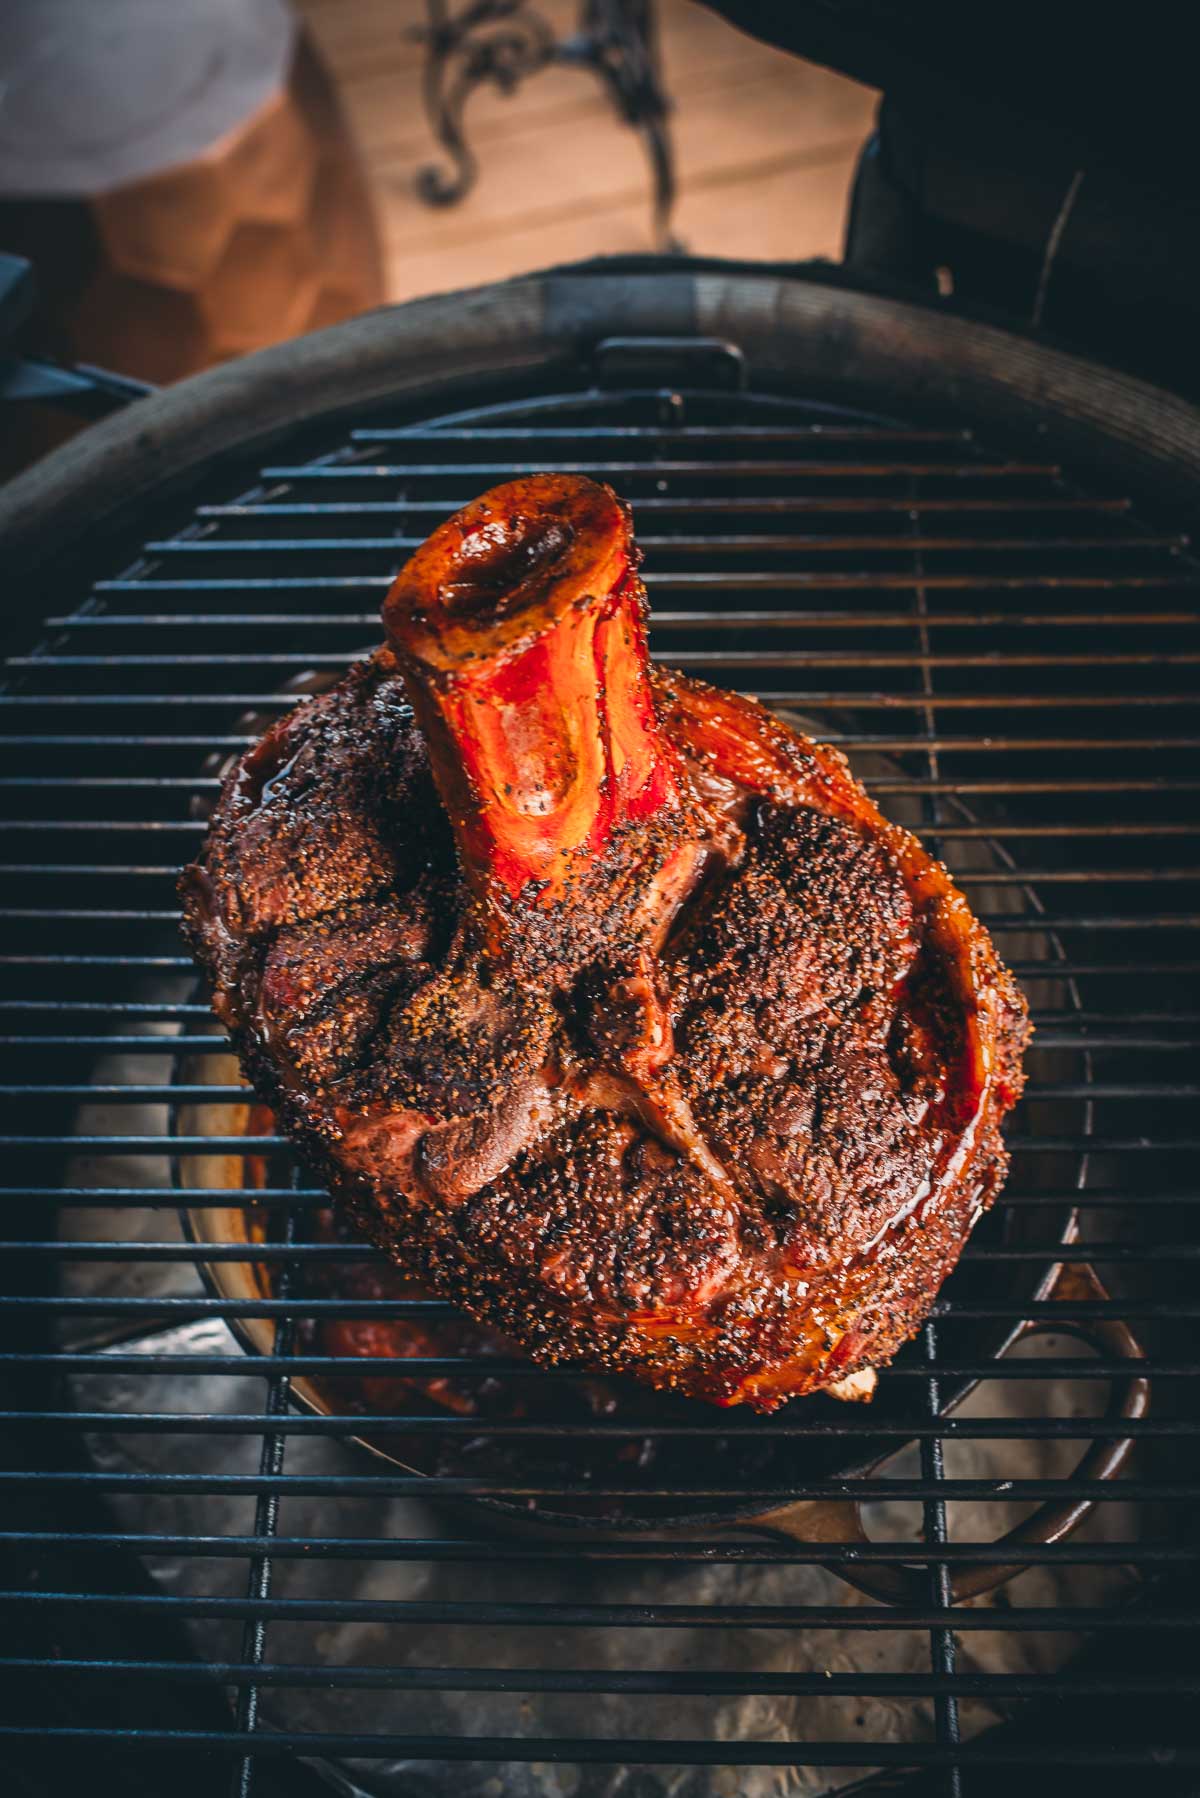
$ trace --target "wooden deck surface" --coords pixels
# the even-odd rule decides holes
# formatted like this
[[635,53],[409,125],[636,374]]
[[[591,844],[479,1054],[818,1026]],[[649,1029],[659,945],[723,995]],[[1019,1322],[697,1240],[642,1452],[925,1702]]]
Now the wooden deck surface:
[[[619,122],[595,78],[584,71],[551,67],[531,77],[511,97],[483,88],[469,102],[466,127],[481,166],[478,182],[464,202],[432,210],[415,195],[414,175],[437,154],[422,106],[420,80],[424,49],[410,34],[426,15],[422,0],[295,0],[331,68],[366,166],[380,222],[390,299],[399,299],[478,283],[589,255],[653,250],[651,182],[640,140]],[[857,152],[871,125],[876,95],[858,84],[755,43],[692,0],[660,0],[663,61],[675,108],[672,120],[679,194],[672,227],[688,251],[773,260],[840,256],[847,191]],[[572,0],[538,0],[537,9],[561,33],[570,29],[578,11]]]

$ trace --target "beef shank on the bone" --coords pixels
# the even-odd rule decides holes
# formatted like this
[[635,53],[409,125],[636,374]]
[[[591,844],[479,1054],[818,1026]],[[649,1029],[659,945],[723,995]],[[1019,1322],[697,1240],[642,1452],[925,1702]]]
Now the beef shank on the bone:
[[1025,1003],[948,874],[908,832],[882,818],[836,751],[798,736],[755,704],[650,665],[629,512],[606,486],[548,474],[500,486],[441,526],[400,573],[383,608],[388,646],[276,724],[227,778],[199,861],[183,877],[186,926],[249,1075],[361,1230],[433,1289],[548,1362],[569,1360],[708,1399],[769,1408],[822,1387],[856,1395],[919,1324],[1007,1168],[998,1126],[1021,1091]]

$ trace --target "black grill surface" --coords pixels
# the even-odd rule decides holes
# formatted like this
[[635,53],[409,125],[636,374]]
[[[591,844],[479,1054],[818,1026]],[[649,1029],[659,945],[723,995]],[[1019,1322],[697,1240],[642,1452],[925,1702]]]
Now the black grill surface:
[[[206,1794],[318,1790],[334,1767],[345,1791],[607,1794],[813,1792],[845,1786],[966,1793],[1148,1779],[1160,1790],[1194,1790],[1197,1592],[1197,1039],[1199,568],[1181,532],[1029,448],[761,395],[584,387],[447,416],[384,415],[278,450],[260,471],[216,463],[200,496],[162,504],[140,538],[35,618],[19,602],[0,713],[2,1175],[0,1550],[8,1624],[0,1651],[0,1751],[20,1792],[101,1787]],[[659,657],[787,709],[846,751],[885,808],[915,823],[953,866],[1032,995],[1038,1030],[1008,1189],[913,1344],[867,1410],[799,1400],[770,1421],[707,1415],[655,1470],[599,1477],[570,1426],[494,1426],[512,1472],[408,1474],[349,1442],[361,1418],[296,1411],[289,1382],[313,1370],[311,1268],[369,1252],[305,1239],[319,1197],[272,1137],[266,1189],[197,1188],[187,1161],[245,1143],[203,1117],[238,1092],[196,1076],[221,1048],[178,938],[174,877],[197,846],[221,761],[297,694],[297,677],[336,671],[378,638],[378,607],[391,573],[441,517],[494,481],[548,467],[598,474],[634,503]],[[672,1535],[518,1534],[511,1516],[607,1493],[711,1516],[728,1503],[861,1496],[874,1540],[864,1547],[699,1526]],[[238,1302],[202,1277],[180,1220],[181,1174],[190,1208],[255,1206],[273,1298]],[[1022,1549],[1018,1574],[991,1595],[952,1607],[952,1577],[995,1560],[994,1537],[1042,1502],[1096,1504],[1075,1534]],[[916,1571],[902,1603],[867,1597],[837,1575],[903,1565]],[[1073,1206],[1081,1234],[1068,1259],[1095,1268],[1107,1295],[1077,1275],[1045,1296]],[[250,1311],[276,1320],[273,1354],[248,1355],[228,1329]],[[1117,1481],[1077,1471],[1089,1445],[1133,1439]],[[1104,1409],[1144,1367],[1154,1404],[1132,1423]],[[417,1439],[471,1434],[460,1419],[404,1418]],[[846,1475],[862,1440],[896,1451],[880,1470]],[[1001,1359],[996,1344],[1027,1319],[1041,1328]],[[483,1379],[484,1364],[449,1356],[459,1377]],[[247,1260],[236,1240],[203,1260]]]

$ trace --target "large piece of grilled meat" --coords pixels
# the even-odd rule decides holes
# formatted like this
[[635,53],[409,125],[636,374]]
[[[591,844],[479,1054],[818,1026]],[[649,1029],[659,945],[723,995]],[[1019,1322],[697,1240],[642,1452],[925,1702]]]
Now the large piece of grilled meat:
[[763,1410],[885,1362],[917,1327],[1006,1170],[999,1123],[1020,1092],[1026,1006],[962,895],[911,834],[882,818],[837,752],[796,735],[755,704],[650,665],[629,512],[609,489],[584,479],[541,475],[497,488],[447,521],[405,566],[384,605],[388,646],[274,725],[227,777],[201,857],[183,878],[187,930],[251,1079],[360,1229],[437,1293],[516,1339],[537,1359],[615,1371],[721,1403],[747,1402]]

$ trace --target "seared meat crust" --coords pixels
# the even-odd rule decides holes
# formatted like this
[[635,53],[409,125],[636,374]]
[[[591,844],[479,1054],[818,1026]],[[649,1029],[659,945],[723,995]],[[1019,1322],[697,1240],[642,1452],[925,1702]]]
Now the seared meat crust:
[[[917,1326],[1006,1170],[1000,1119],[1019,1094],[1027,1025],[1022,998],[946,875],[906,833],[880,819],[836,752],[795,736],[757,707],[668,673],[653,677],[654,708],[677,756],[678,802],[704,852],[664,940],[630,939],[638,892],[589,920],[584,951],[505,959],[490,945],[455,857],[454,838],[394,654],[387,648],[277,723],[226,779],[201,859],[182,879],[186,928],[249,1077],[362,1231],[428,1286],[547,1362],[567,1360],[724,1403],[745,1401],[762,1409],[887,1361]],[[629,1072],[665,1060],[638,1043],[648,1009],[669,1028],[669,1091]],[[644,863],[654,880],[670,865],[666,837]]]

